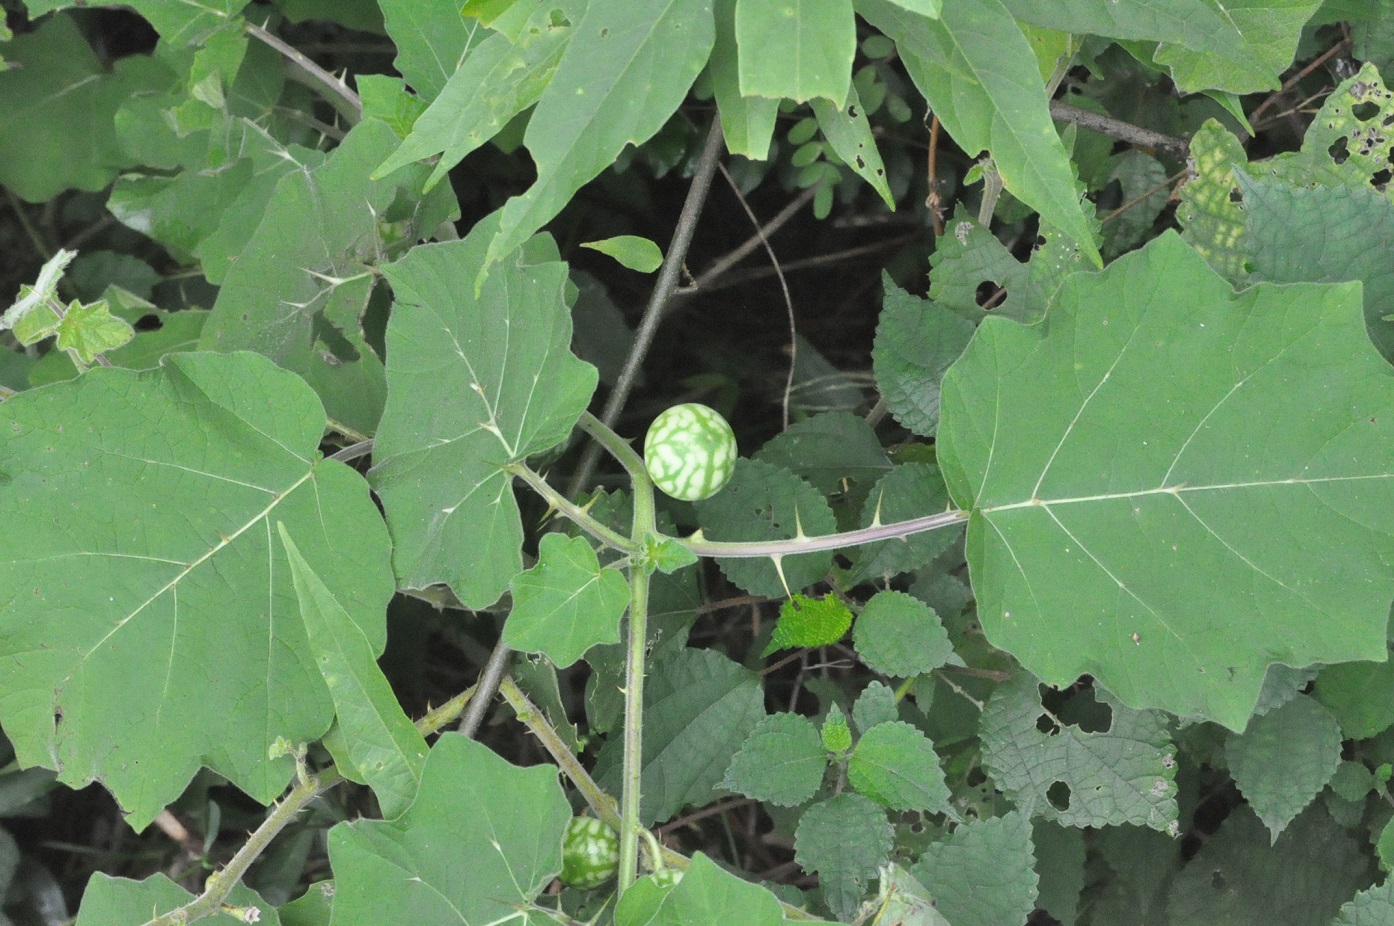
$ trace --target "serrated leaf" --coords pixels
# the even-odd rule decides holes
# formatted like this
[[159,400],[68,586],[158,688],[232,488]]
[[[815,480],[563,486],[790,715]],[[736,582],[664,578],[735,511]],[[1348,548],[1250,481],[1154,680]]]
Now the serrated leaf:
[[764,717],[733,758],[720,787],[762,801],[786,807],[796,806],[811,798],[821,784],[828,760],[817,729],[807,718],[791,713],[778,713]]
[[879,724],[895,722],[899,716],[895,692],[880,682],[873,679],[858,697],[853,707],[853,719],[859,731],[868,731]]
[[797,594],[782,603],[779,617],[772,638],[761,653],[762,658],[782,649],[828,646],[838,642],[846,633],[852,623],[853,616],[848,606],[835,596],[829,595],[820,599]]
[[889,676],[906,678],[926,673],[955,660],[952,645],[938,616],[930,606],[905,593],[891,590],[879,592],[869,600],[858,617],[853,630],[854,644],[860,657],[872,669]]
[[555,261],[527,264],[516,258],[499,267],[476,298],[473,284],[493,227],[486,221],[462,241],[420,246],[383,270],[394,288],[395,307],[388,325],[387,406],[375,448],[372,480],[384,504],[394,539],[394,564],[401,587],[420,588],[446,581],[467,606],[478,608],[494,604],[521,568],[522,526],[506,465],[550,448],[564,440],[588,402],[596,384],[596,370],[569,353],[571,326],[566,304],[567,266]]
[[863,17],[895,41],[911,77],[954,140],[969,154],[989,150],[1007,190],[1040,213],[1043,221],[1061,228],[1097,266],[1101,260],[1079,199],[1079,193],[1068,156],[1051,119],[1045,91],[1029,44],[1000,0],[946,4],[937,20],[913,14],[884,0],[861,0],[857,8]]
[[1239,201],[1234,171],[1248,162],[1240,141],[1216,120],[1210,119],[1191,137],[1189,162],[1194,165],[1194,176],[1180,188],[1180,202],[1177,208],[1177,220],[1184,227],[1183,239],[1206,259],[1214,270],[1234,284],[1246,279],[1248,250],[1245,239],[1246,223],[1243,208]]
[[846,412],[836,411],[819,414],[795,422],[763,445],[753,458],[787,469],[799,475],[824,494],[831,495],[843,489],[846,482],[872,482],[891,469],[891,464],[875,432],[863,417]]
[[[738,458],[732,479],[720,493],[695,505],[707,539],[725,541],[789,540],[801,534],[812,537],[836,532],[836,522],[825,498],[804,480],[783,469],[758,460]],[[753,594],[776,598],[806,587],[823,578],[831,564],[832,553],[811,553],[784,556],[780,564],[784,579],[771,561],[757,558],[732,558],[716,560],[722,571],[735,584]]]
[[[253,236],[227,272],[202,335],[202,347],[214,350],[253,350],[304,376],[321,394],[331,417],[362,433],[373,434],[382,411],[385,388],[383,366],[361,326],[377,278],[371,267],[381,258],[382,242],[379,220],[398,196],[398,183],[416,186],[420,179],[403,173],[395,182],[369,182],[366,175],[398,141],[387,125],[372,119],[359,123],[321,165],[311,170],[290,172],[279,181]],[[415,218],[423,218],[422,206],[418,205]]]
[[1254,707],[1269,663],[1299,665],[1381,657],[1394,577],[1384,565],[1394,552],[1393,420],[1385,411],[1394,400],[1394,376],[1367,339],[1356,286],[1255,286],[1237,295],[1172,233],[1096,273],[1068,279],[1047,322],[1038,330],[988,318],[946,379],[938,455],[953,497],[971,511],[966,548],[986,637],[1050,683],[1061,686],[1088,672],[1129,705],[1200,715],[1241,729]]
[[579,246],[599,251],[613,258],[624,267],[643,273],[651,273],[661,266],[663,259],[662,250],[652,241],[642,237],[630,235],[623,235],[596,241],[584,242]]
[[848,763],[848,780],[858,791],[892,810],[940,813],[946,810],[950,795],[932,743],[919,730],[907,723],[897,721],[875,725],[863,732]]
[[805,871],[818,874],[821,890],[826,903],[839,918],[847,919],[857,910],[868,883],[887,859],[892,845],[892,829],[885,816],[885,811],[869,799],[859,794],[845,793],[811,806],[801,818],[795,836],[795,858]]
[[1368,864],[1361,842],[1335,824],[1319,804],[1302,813],[1270,847],[1268,830],[1246,806],[1240,806],[1225,819],[1219,830],[1171,882],[1165,923],[1169,926],[1271,926],[1276,912],[1286,926],[1328,926],[1343,902],[1369,883]]
[[[157,911],[166,912],[172,911],[195,900],[195,896],[161,873],[138,881],[97,872],[93,874],[83,894],[81,906],[73,926],[108,926],[115,923],[143,923],[153,918]],[[227,905],[256,911],[257,922],[271,926],[278,926],[282,921],[276,909],[243,884],[237,884],[226,900]],[[225,908],[206,919],[209,926],[235,926],[249,922]]]
[[[944,374],[966,347],[975,329],[972,322],[951,312],[936,302],[914,296],[896,286],[887,274],[883,274],[884,300],[872,355],[877,384],[889,410],[898,422],[912,432],[926,437],[933,436],[938,427],[940,410],[940,385]],[[1025,270],[1009,254],[1005,257],[1025,274]]]
[[830,706],[820,730],[820,738],[825,750],[837,756],[845,752],[851,748],[853,741],[852,735],[846,718],[838,704],[834,702]]
[[561,669],[573,665],[592,645],[620,642],[620,621],[629,603],[629,583],[618,569],[600,566],[594,549],[586,539],[549,533],[540,541],[537,565],[512,579],[513,606],[504,628],[503,640],[511,649],[543,653]]
[[873,188],[891,210],[895,210],[895,201],[887,180],[884,165],[868,120],[855,86],[848,86],[845,102],[840,108],[821,96],[810,101],[823,135],[838,157]]
[[852,61],[856,50],[856,28],[851,0],[736,0],[735,33],[741,52],[739,56],[739,82],[741,95],[806,102],[816,97],[825,97],[838,107],[844,106],[850,85]]
[[1369,888],[1361,892],[1341,907],[1336,918],[1331,922],[1330,926],[1380,926],[1394,921],[1394,878],[1386,878],[1380,885]]
[[951,926],[937,910],[934,899],[920,882],[897,864],[888,861],[879,871],[878,896],[864,904],[855,922],[880,926],[884,923],[888,926]]
[[[861,525],[868,527],[916,518],[928,513],[946,510],[950,507],[947,488],[938,466],[928,463],[908,463],[897,466],[883,477],[870,492],[863,506]],[[923,567],[962,538],[962,528],[956,524],[939,529],[862,545],[849,552],[853,564],[848,577],[848,584],[879,580]]]
[[180,793],[200,765],[205,763],[261,802],[271,802],[293,773],[290,761],[267,759],[276,738],[308,743],[328,730],[333,706],[320,675],[302,660],[308,646],[286,560],[272,529],[272,518],[286,523],[313,569],[331,583],[360,631],[379,649],[384,644],[384,609],[393,589],[385,530],[362,478],[340,462],[317,458],[325,421],[322,405],[303,381],[256,354],[175,354],[154,372],[95,368],[76,380],[23,393],[0,405],[0,522],[27,526],[0,537],[0,586],[13,590],[0,615],[0,658],[7,663],[7,696],[0,704],[0,719],[23,764],[58,768],[61,781],[78,787],[99,776],[139,830]]
[[89,304],[71,303],[57,327],[56,345],[60,350],[71,351],[86,365],[92,364],[98,355],[124,346],[134,338],[136,332],[128,323],[114,316],[105,301],[99,300]]
[[1243,194],[1252,279],[1281,283],[1310,282],[1334,283],[1354,280],[1361,282],[1365,324],[1371,340],[1386,358],[1394,357],[1394,322],[1387,317],[1394,306],[1394,271],[1369,244],[1394,235],[1394,203],[1384,194],[1364,184],[1354,187],[1338,186],[1309,189],[1278,180],[1253,179],[1237,171],[1238,186]]
[[[669,657],[652,661],[644,695],[644,728],[640,819],[643,826],[671,818],[688,803],[703,804],[711,800],[735,754],[765,716],[763,694],[756,674],[714,651],[684,648]],[[597,757],[596,779],[612,793],[620,793],[621,737],[611,737]]]
[[1135,711],[1110,703],[1112,720],[1107,730],[1089,732],[1051,720],[1050,732],[1042,732],[1037,721],[1044,716],[1035,679],[1023,671],[993,692],[982,714],[981,731],[984,766],[989,769],[998,787],[1029,814],[1071,826],[1137,825],[1167,832],[1178,821],[1176,763],[1165,716],[1156,711]]
[[1307,697],[1299,697],[1253,720],[1242,734],[1230,734],[1224,750],[1232,776],[1251,807],[1268,828],[1274,842],[1293,818],[1310,803],[1332,778],[1341,759],[1341,731],[1335,719],[1317,700]]
[[1158,216],[1167,204],[1170,190],[1167,181],[1168,172],[1161,162],[1146,152],[1134,149],[1117,155],[1106,183],[1118,182],[1121,200],[1127,207],[1112,215],[1112,220],[1102,226],[1105,237],[1103,251],[1106,259],[1110,260],[1131,249],[1143,240],[1151,230]]
[[556,768],[548,764],[525,768],[514,767],[483,744],[449,733],[436,742],[424,766],[418,800],[394,822],[363,820],[337,825],[329,833],[330,857],[335,874],[334,919],[341,922],[368,923],[410,922],[416,926],[480,926],[517,920],[518,906],[529,904],[561,869],[562,835],[572,814],[558,782]]
[[1006,923],[1026,922],[1035,907],[1038,882],[1035,864],[1031,825],[1026,815],[1015,811],[1000,817],[970,821],[958,825],[946,839],[930,844],[911,872],[934,896],[938,910],[954,926],[999,926]]
[[1216,54],[1165,44],[1156,49],[1154,61],[1169,68],[1173,80],[1184,93],[1218,89],[1241,94],[1280,87],[1279,75],[1291,65],[1305,24],[1321,5],[1321,0],[1226,0],[1221,9],[1221,16],[1239,33],[1242,45],[1228,54]]
[[522,244],[560,211],[578,189],[612,163],[627,143],[641,144],[657,132],[674,112],[706,62],[715,39],[711,0],[633,0],[623,4],[589,3],[528,124],[524,140],[537,168],[537,179],[525,194],[511,198],[501,211],[499,229],[475,282],[478,286],[491,267]]
[[429,191],[457,164],[499,132],[512,118],[537,102],[553,76],[584,7],[578,0],[537,5],[517,35],[493,34],[478,42],[417,120],[405,141],[373,173],[382,177],[411,162],[442,154],[424,185]]

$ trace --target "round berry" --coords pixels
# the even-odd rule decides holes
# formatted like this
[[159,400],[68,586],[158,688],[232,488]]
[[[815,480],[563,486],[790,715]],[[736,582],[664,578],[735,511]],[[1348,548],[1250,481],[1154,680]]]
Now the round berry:
[[736,438],[728,422],[714,409],[698,403],[687,403],[668,408],[654,420],[645,437],[644,454],[647,470],[655,485],[667,495],[684,501],[697,501],[711,497],[724,487],[731,477],[737,456]]
[[560,880],[566,885],[581,890],[592,890],[601,886],[616,875],[619,857],[619,842],[617,832],[596,818],[577,816],[569,822],[563,838],[562,869]]

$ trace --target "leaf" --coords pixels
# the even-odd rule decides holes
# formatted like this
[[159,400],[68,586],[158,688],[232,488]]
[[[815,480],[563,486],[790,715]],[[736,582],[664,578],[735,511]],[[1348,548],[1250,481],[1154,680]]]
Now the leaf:
[[[81,907],[73,926],[106,926],[117,923],[142,923],[151,919],[157,911],[171,911],[193,901],[196,897],[161,873],[139,881],[111,876],[102,872],[95,872],[83,893]],[[237,884],[226,901],[229,906],[256,909],[259,923],[276,926],[282,922],[276,909],[243,884]],[[214,913],[205,921],[211,926],[229,926],[249,922],[225,908]]]
[[[203,332],[202,347],[223,351],[252,349],[306,378],[321,395],[332,418],[368,435],[376,429],[385,396],[383,364],[363,333],[362,321],[377,278],[371,267],[381,258],[382,242],[379,220],[400,193],[398,183],[370,183],[366,176],[398,139],[386,124],[371,120],[359,123],[318,168],[290,172],[278,183],[255,233],[229,269]],[[420,177],[402,176],[399,183],[417,185]],[[425,220],[420,205],[414,218]]]
[[1388,526],[1394,516],[1391,474],[1394,378],[1366,337],[1357,287],[1256,285],[1238,296],[1172,233],[1097,273],[1069,278],[1039,331],[988,318],[946,380],[938,454],[954,500],[971,511],[966,548],[986,637],[1050,683],[1061,686],[1088,672],[1129,705],[1203,716],[1240,730],[1254,707],[1269,663],[1296,665],[1381,658],[1394,578],[1385,565],[1394,553]]
[[874,926],[884,923],[890,926],[951,926],[937,910],[934,900],[920,882],[894,862],[887,862],[879,871],[878,897],[863,904],[855,923],[868,922]]
[[835,756],[840,756],[851,748],[853,742],[852,735],[845,716],[835,700],[830,706],[819,733],[824,749]]
[[446,734],[433,746],[424,768],[418,800],[394,822],[363,820],[336,825],[329,833],[330,858],[335,876],[334,921],[349,923],[411,922],[415,926],[480,926],[519,920],[518,905],[528,905],[561,869],[561,839],[572,814],[558,781],[556,767],[547,764],[526,768],[514,767],[485,746],[457,734]]
[[626,3],[590,3],[565,51],[528,124],[524,140],[537,168],[537,179],[525,194],[511,198],[502,210],[497,236],[491,243],[475,284],[495,265],[554,217],[582,185],[611,165],[627,143],[641,144],[655,134],[675,111],[706,62],[715,38],[711,0],[632,0]]
[[620,642],[620,620],[629,604],[629,583],[620,571],[612,567],[601,568],[588,540],[551,533],[541,538],[537,565],[512,579],[513,607],[504,628],[503,640],[511,649],[543,653],[561,669],[574,664],[592,645]]
[[[1086,880],[1086,831],[1038,820],[1031,831],[1034,854],[1034,865],[1039,881],[1035,905],[1046,911],[1064,926],[1075,926],[1079,918],[1082,898]],[[1140,830],[1147,834],[1155,831]]]
[[361,74],[354,79],[363,104],[363,118],[381,121],[388,125],[399,138],[406,138],[427,107],[425,102],[411,93],[402,79],[385,75]]
[[281,905],[278,910],[282,926],[330,926],[335,886],[333,880],[322,880],[309,885],[301,896],[292,901]]
[[1242,46],[1228,54],[1207,53],[1173,45],[1163,45],[1156,50],[1154,61],[1169,68],[1173,80],[1182,91],[1219,90],[1241,93],[1280,88],[1279,76],[1293,61],[1304,26],[1321,4],[1321,0],[1227,0],[1221,8],[1223,16],[1242,37]]
[[624,267],[643,273],[651,273],[661,266],[663,258],[660,248],[653,242],[645,238],[629,235],[623,235],[597,241],[583,242],[580,246],[598,251],[612,257]]
[[288,760],[269,761],[268,750],[278,736],[295,743],[315,740],[329,728],[333,706],[319,673],[303,660],[308,645],[283,552],[273,538],[272,517],[299,536],[306,560],[336,588],[353,621],[378,649],[384,641],[384,609],[393,589],[383,524],[360,476],[336,461],[316,459],[325,421],[321,404],[301,380],[257,355],[178,354],[148,373],[97,367],[76,380],[20,394],[0,405],[0,522],[27,526],[0,536],[0,586],[10,590],[0,613],[0,656],[9,668],[0,718],[22,764],[57,768],[62,782],[78,787],[98,777],[129,813],[128,822],[139,831],[180,794],[198,767],[206,764],[263,803],[282,790],[293,771]]
[[1271,847],[1265,827],[1249,809],[1241,805],[1226,818],[1218,831],[1171,882],[1166,925],[1171,926],[1270,926],[1277,910],[1286,926],[1327,926],[1345,901],[1369,883],[1368,864],[1358,840],[1335,824],[1318,804],[1303,812]]
[[1324,667],[1317,676],[1314,695],[1338,720],[1346,738],[1357,740],[1374,737],[1394,724],[1394,660],[1386,656],[1385,661],[1344,663]]
[[1249,252],[1245,239],[1246,223],[1243,209],[1239,201],[1234,171],[1248,162],[1240,141],[1216,120],[1210,119],[1191,137],[1189,161],[1194,164],[1195,176],[1181,187],[1176,219],[1184,228],[1183,239],[1206,259],[1214,270],[1231,282],[1239,283],[1247,277],[1246,262]]
[[399,51],[393,65],[420,96],[429,101],[436,98],[479,40],[483,38],[482,31],[462,16],[458,0],[379,0],[386,31]]
[[820,599],[797,594],[782,603],[779,617],[771,639],[762,652],[762,658],[782,649],[828,646],[838,642],[851,626],[853,617],[849,608],[837,596],[830,595]]
[[[872,358],[878,388],[896,421],[912,432],[925,437],[935,435],[940,415],[940,385],[945,372],[965,349],[975,329],[974,324],[933,301],[916,297],[896,286],[888,275],[883,273],[884,303],[878,323]],[[1014,258],[1006,254],[1006,259],[1019,268]]]
[[1330,926],[1377,926],[1394,920],[1394,878],[1387,878],[1379,885],[1362,891],[1341,907],[1336,918],[1331,922]]
[[795,837],[796,860],[806,872],[817,873],[825,902],[838,918],[849,919],[859,905],[868,883],[886,860],[892,846],[892,828],[885,818],[885,811],[861,794],[845,793],[813,805],[801,816]]
[[580,0],[569,0],[564,4],[538,4],[516,38],[500,34],[490,35],[478,42],[416,122],[406,140],[373,173],[380,178],[410,163],[441,154],[424,186],[429,191],[458,163],[497,134],[514,117],[536,103],[551,80],[582,13]]
[[655,570],[669,575],[698,562],[698,557],[694,554],[678,539],[648,532],[643,539],[641,552],[635,561],[651,575]]
[[[720,784],[733,758],[764,716],[764,699],[757,675],[715,651],[683,648],[666,659],[652,661],[644,695],[644,726],[640,820],[643,826],[670,819],[687,804],[704,804],[716,797],[712,790]],[[621,738],[615,737],[606,742],[598,757],[596,779],[611,793],[620,793]]]
[[947,634],[938,616],[930,606],[903,592],[889,590],[876,593],[863,608],[853,629],[854,644],[860,657],[870,668],[887,676],[907,678],[926,673],[957,660]]
[[1224,12],[1224,8],[1203,0],[1145,0],[1141,2],[1119,3],[1114,0],[1003,0],[1014,17],[1033,24],[1074,34],[1091,34],[1113,38],[1173,43],[1192,50],[1218,56],[1238,53],[1243,41],[1236,25]]
[[[1043,712],[1035,679],[1021,671],[991,694],[982,715],[983,762],[1000,789],[1028,814],[1072,826],[1137,825],[1171,833],[1178,819],[1175,749],[1171,744],[1166,716],[1154,711],[1134,711],[1111,703],[1111,724],[1100,732],[1086,732],[1077,726],[1063,725]],[[1042,732],[1041,721],[1048,722],[1048,732]]]
[[895,691],[878,681],[872,680],[858,697],[853,707],[853,719],[859,731],[868,731],[879,724],[896,722],[899,716]]
[[858,0],[858,13],[895,41],[911,77],[956,143],[970,155],[988,149],[1008,191],[1039,212],[1043,222],[1060,227],[1097,266],[1101,261],[1081,205],[1072,167],[1049,113],[1048,103],[1030,46],[1000,0],[946,4],[938,21],[910,13],[884,0]]
[[[733,477],[724,490],[695,506],[706,536],[711,540],[744,541],[788,539],[799,535],[816,536],[834,533],[837,525],[824,497],[803,480],[785,470],[762,461],[742,458],[737,460]],[[781,562],[783,580],[772,562],[757,558],[717,559],[720,569],[734,583],[752,594],[775,598],[813,584],[825,575],[832,561],[831,553],[786,555]]]
[[[938,467],[929,463],[908,463],[897,466],[877,483],[863,506],[861,523],[864,528],[910,519],[949,508],[948,491]],[[848,554],[853,564],[848,577],[849,584],[878,580],[922,567],[959,541],[963,533],[958,525],[859,546]]]
[[1025,922],[1035,908],[1038,882],[1034,861],[1031,825],[1026,815],[1014,811],[1000,817],[970,821],[958,825],[944,840],[931,843],[911,872],[934,896],[938,910],[954,926],[995,926],[999,924]]
[[370,641],[296,547],[281,520],[276,525],[288,560],[312,654],[334,702],[339,727],[346,742],[351,763],[373,789],[386,819],[399,817],[414,800],[428,749],[424,738],[407,717],[377,663],[383,647]]
[[1341,760],[1341,730],[1332,715],[1316,699],[1301,696],[1253,720],[1242,734],[1231,734],[1226,742],[1225,753],[1232,776],[1249,805],[1264,823],[1274,842],[1285,828],[1317,795],[1331,780]]
[[854,86],[848,86],[846,103],[841,108],[820,97],[810,101],[823,135],[835,153],[879,194],[889,209],[895,210],[895,201],[887,180],[884,165],[862,103]]
[[932,743],[919,730],[907,723],[897,721],[875,725],[863,732],[848,763],[848,781],[858,791],[891,810],[941,813],[948,810],[949,792]]
[[1116,156],[1114,166],[1106,182],[1118,181],[1121,200],[1125,205],[1113,214],[1113,220],[1102,227],[1105,233],[1103,253],[1110,260],[1134,247],[1150,234],[1158,216],[1167,204],[1169,196],[1168,171],[1156,158],[1140,150],[1129,150]]
[[395,305],[387,330],[387,403],[374,454],[373,484],[383,501],[394,542],[394,565],[401,588],[420,588],[446,581],[468,608],[491,606],[521,570],[522,525],[505,466],[563,442],[588,402],[596,384],[596,371],[569,353],[571,326],[566,304],[567,266],[554,260],[524,264],[523,255],[499,268],[476,298],[473,283],[491,234],[492,223],[482,223],[463,241],[420,246],[383,270],[394,289]]
[[708,66],[725,142],[730,153],[761,161],[768,159],[780,101],[771,98],[743,95],[739,86],[739,59],[735,27],[736,0],[714,0],[715,40]]
[[71,351],[86,365],[92,364],[98,355],[124,346],[134,338],[136,332],[129,324],[113,315],[105,301],[99,300],[89,304],[71,303],[57,329],[56,345],[60,350]]
[[875,432],[862,416],[840,411],[821,413],[793,423],[763,445],[753,458],[786,469],[800,476],[825,495],[831,495],[843,489],[848,481],[871,483],[890,470],[891,464]]
[[1248,169],[1251,174],[1284,179],[1295,186],[1312,187],[1344,186],[1354,188],[1378,184],[1380,175],[1390,167],[1390,154],[1385,135],[1387,120],[1394,118],[1394,94],[1385,85],[1377,68],[1367,61],[1356,74],[1346,79],[1326,97],[1303,138],[1300,151],[1282,153],[1267,161],[1251,164]]
[[852,0],[736,0],[735,33],[739,49],[739,82],[741,94],[805,102],[819,96],[827,99],[839,109],[845,104],[850,84],[852,62],[856,49],[856,31]]
[[1333,283],[1357,280],[1362,284],[1365,325],[1373,344],[1387,358],[1394,357],[1394,322],[1387,317],[1394,312],[1394,268],[1378,258],[1378,250],[1369,244],[1394,234],[1394,203],[1384,194],[1364,185],[1353,187],[1338,186],[1313,189],[1295,187],[1281,181],[1252,179],[1237,171],[1238,186],[1243,192],[1252,279],[1281,283],[1312,282]]
[[710,924],[739,923],[743,926],[782,926],[787,923],[777,898],[765,888],[744,880],[720,867],[698,851],[676,886],[667,892],[652,919],[636,919],[625,904],[628,894],[622,900],[616,912],[616,926],[706,926]]
[[[127,5],[144,18],[169,42],[175,45],[186,45],[199,42],[231,20],[248,4],[249,0],[201,0],[196,4],[172,4],[159,0],[129,0]],[[84,6],[87,0],[26,0],[29,16],[36,18],[50,11]]]
[[793,713],[776,713],[762,719],[734,757],[720,785],[721,789],[737,792],[760,801],[791,808],[812,798],[821,783],[829,761],[818,730],[808,718]]

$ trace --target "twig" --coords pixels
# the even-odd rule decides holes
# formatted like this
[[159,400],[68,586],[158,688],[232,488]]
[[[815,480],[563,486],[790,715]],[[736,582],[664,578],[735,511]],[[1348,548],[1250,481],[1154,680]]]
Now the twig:
[[459,731],[471,739],[475,738],[484,716],[498,689],[513,651],[499,639],[486,664],[475,687],[475,695],[471,700],[460,724]]
[[1053,118],[1080,126],[1141,147],[1156,148],[1184,157],[1189,151],[1188,140],[1148,130],[1109,116],[1090,111],[1059,100],[1052,100],[1050,104],[1050,113]]
[[248,33],[277,51],[293,65],[292,74],[309,86],[320,91],[333,108],[352,125],[362,118],[362,102],[359,96],[341,80],[334,77],[307,56],[264,28],[249,21],[243,26]]
[[1280,98],[1294,87],[1303,79],[1349,45],[1350,40],[1347,36],[1311,62],[1286,81],[1280,89],[1272,94],[1261,103],[1249,117],[1249,124],[1257,129],[1256,124],[1262,114]]
[[[665,308],[676,289],[682,268],[704,203],[719,161],[724,142],[719,120],[713,119],[702,154],[655,287],[619,376],[599,417],[608,427],[613,428],[633,387],[642,364],[652,343]],[[573,498],[588,484],[599,457],[600,447],[592,442],[583,451],[576,471],[566,494]]]
[[718,260],[696,278],[691,286],[681,288],[675,292],[675,297],[682,297],[696,294],[713,285],[723,275],[762,243],[762,232],[765,239],[772,235],[792,218],[801,208],[812,200],[816,194],[818,187],[813,186],[805,189],[779,212],[739,246]]
[[772,248],[759,220],[755,215],[734,179],[724,164],[718,164],[721,173],[754,227],[756,233],[770,260],[780,285],[785,302],[790,334],[790,361],[786,384],[782,399],[782,419],[783,429],[788,429],[790,422],[789,408],[797,362],[797,333],[793,305],[788,285],[779,261]]

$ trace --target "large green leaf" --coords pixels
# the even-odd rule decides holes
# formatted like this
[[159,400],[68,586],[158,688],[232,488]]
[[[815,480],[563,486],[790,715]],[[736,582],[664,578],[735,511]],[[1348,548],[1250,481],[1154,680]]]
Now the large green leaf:
[[999,0],[947,3],[937,21],[911,12],[884,0],[857,0],[857,11],[896,43],[911,77],[956,143],[971,155],[988,149],[1007,189],[1040,213],[1044,222],[1058,226],[1098,264],[1100,257],[1084,213],[1070,160],[1049,114],[1048,99],[1028,41]]
[[1121,3],[1116,0],[1003,0],[1012,15],[1025,22],[1075,34],[1092,34],[1114,38],[1174,43],[1193,50],[1215,54],[1238,51],[1242,40],[1236,26],[1212,0],[1129,0]]
[[[99,872],[94,874],[86,889],[74,926],[106,926],[110,924],[141,923],[148,921],[157,912],[168,912],[192,902],[196,897],[163,874],[157,874],[141,881],[115,877]],[[230,907],[240,907],[245,911],[256,911],[257,919],[251,920],[269,926],[277,926],[282,922],[275,907],[265,901],[244,885],[238,884],[226,900]],[[235,914],[234,909],[225,909],[206,919],[207,926],[232,926],[250,921]]]
[[485,746],[452,733],[437,741],[425,764],[418,800],[397,822],[363,820],[334,827],[329,836],[330,856],[336,878],[333,917],[337,923],[409,923],[413,926],[482,926],[527,921],[517,907],[530,903],[561,868],[561,842],[572,813],[559,784],[555,767],[546,764],[525,768],[513,766]]
[[569,42],[554,75],[529,121],[524,140],[537,168],[537,179],[525,194],[510,199],[503,209],[498,235],[490,245],[484,273],[556,215],[582,185],[611,165],[626,144],[645,142],[660,129],[677,108],[708,59],[714,40],[713,0],[592,0]]
[[474,44],[487,34],[478,24],[463,17],[459,0],[379,0],[386,30],[399,50],[394,65],[421,98],[430,100],[439,95],[450,77],[459,67]]
[[987,637],[1049,683],[1061,686],[1088,672],[1133,707],[1160,707],[1242,729],[1258,697],[1267,667],[1385,658],[1385,627],[1394,590],[1394,375],[1366,337],[1357,285],[1258,285],[1236,296],[1178,236],[1169,233],[1098,274],[1077,274],[1066,282],[1039,331],[989,317],[944,382],[939,457],[954,500],[971,511],[966,551]]
[[362,478],[339,462],[317,459],[325,420],[322,405],[301,380],[256,354],[175,354],[159,369],[141,373],[100,367],[73,381],[24,393],[0,405],[0,522],[14,527],[0,538],[0,659],[5,679],[0,719],[23,764],[57,768],[62,781],[76,786],[100,778],[141,828],[180,793],[200,764],[212,767],[262,802],[270,802],[293,772],[289,760],[268,761],[268,749],[278,737],[300,743],[320,737],[329,726],[333,707],[309,648],[284,552],[272,524],[281,520],[297,538],[305,560],[333,587],[350,619],[376,652],[384,646],[384,607],[393,590],[386,532]]
[[[400,175],[392,181],[371,182],[367,176],[399,140],[385,123],[370,119],[357,125],[320,167],[290,172],[277,185],[258,228],[228,272],[203,333],[202,347],[220,350],[254,349],[306,378],[321,395],[332,418],[362,433],[372,434],[382,410],[385,391],[383,364],[368,342],[361,323],[377,280],[371,267],[384,257],[384,235],[391,231],[383,220],[399,194],[399,186],[419,186],[420,176]],[[441,219],[418,204],[416,214],[408,215],[406,237],[413,241]]]
[[383,501],[394,540],[394,565],[401,586],[415,589],[446,581],[468,607],[484,607],[496,602],[521,569],[522,526],[506,466],[564,441],[592,395],[597,379],[596,369],[570,354],[571,323],[566,301],[567,267],[558,261],[523,264],[521,256],[500,266],[475,297],[474,282],[496,223],[486,220],[464,240],[418,247],[384,270],[397,298],[388,329],[387,407],[375,447],[373,483]]
[[1240,35],[1243,44],[1231,54],[1212,54],[1174,45],[1163,45],[1156,49],[1154,61],[1170,68],[1172,78],[1182,91],[1221,90],[1240,93],[1279,88],[1279,75],[1292,63],[1305,24],[1321,5],[1321,0],[1226,0],[1220,7],[1222,15]]
[[735,33],[739,48],[739,82],[741,95],[807,101],[821,96],[840,109],[846,100],[851,78],[851,67],[856,48],[856,26],[851,0],[736,0]]

